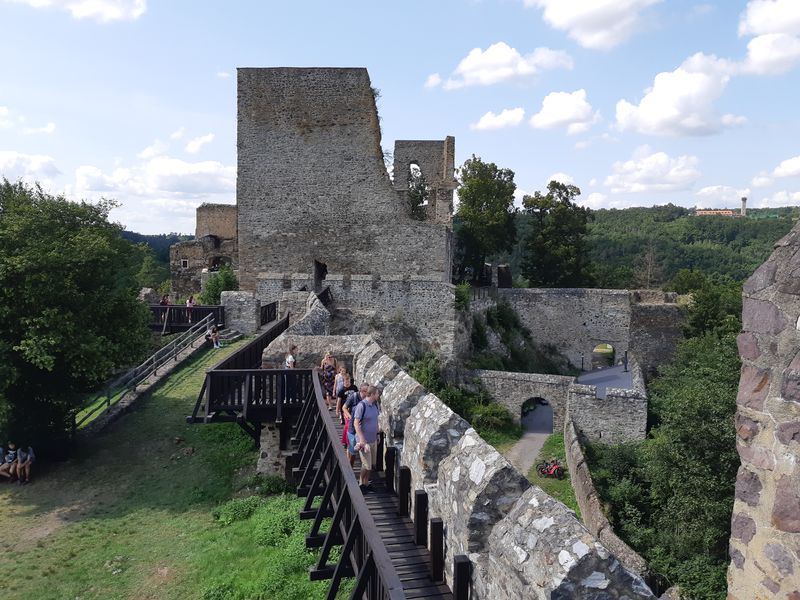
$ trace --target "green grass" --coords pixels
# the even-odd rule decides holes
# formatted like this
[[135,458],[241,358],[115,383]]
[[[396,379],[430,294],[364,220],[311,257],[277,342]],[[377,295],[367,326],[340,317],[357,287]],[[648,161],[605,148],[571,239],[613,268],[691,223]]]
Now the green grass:
[[[204,370],[241,345],[237,343],[215,352],[206,352],[179,367],[153,394],[140,399],[140,405],[96,437],[84,443],[65,464],[42,465],[31,486],[0,485],[0,578],[3,600],[182,599],[225,600],[274,597],[268,588],[282,599],[319,597],[323,584],[310,584],[305,568],[312,556],[299,550],[296,539],[271,547],[259,546],[256,523],[251,519],[222,524],[211,513],[232,497],[251,474],[257,456],[251,440],[234,424],[186,425],[185,416],[191,412],[204,375]],[[300,529],[292,530],[294,537],[302,537]],[[269,502],[259,510],[271,512]],[[299,523],[293,515],[286,522]]]
[[575,512],[580,519],[580,511],[568,473],[562,481],[554,478],[541,478],[536,471],[536,465],[544,461],[549,461],[553,458],[557,458],[566,471],[567,467],[563,433],[554,433],[547,438],[533,466],[528,473],[529,480],[543,489],[546,493],[560,501]]

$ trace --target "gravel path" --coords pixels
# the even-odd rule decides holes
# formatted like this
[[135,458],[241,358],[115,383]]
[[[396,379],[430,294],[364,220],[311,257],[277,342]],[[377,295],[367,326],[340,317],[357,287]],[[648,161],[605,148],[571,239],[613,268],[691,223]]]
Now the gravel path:
[[524,433],[521,439],[506,453],[506,457],[525,477],[533,465],[546,439],[553,432],[553,422],[552,407],[548,405],[538,405],[535,410],[526,414],[522,421]]

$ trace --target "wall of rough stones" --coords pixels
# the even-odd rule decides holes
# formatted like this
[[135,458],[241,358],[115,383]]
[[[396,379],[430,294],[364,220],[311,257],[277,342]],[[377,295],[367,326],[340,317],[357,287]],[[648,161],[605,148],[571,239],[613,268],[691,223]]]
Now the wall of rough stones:
[[236,205],[228,204],[221,204],[203,203],[196,210],[196,227],[195,238],[200,239],[206,236],[212,235],[222,239],[237,239],[237,209]]
[[[348,275],[335,273],[327,276],[322,285],[329,287],[337,308],[344,308],[357,313],[373,315],[382,321],[407,323],[430,348],[446,359],[458,354],[468,342],[468,337],[463,334],[463,323],[459,320],[455,306],[454,285],[424,276],[365,275],[359,274]],[[293,298],[301,296],[301,292],[289,292],[304,286],[313,290],[313,280],[309,274],[262,273],[256,280],[256,295],[263,302],[280,301],[281,311],[288,309],[293,315],[298,307]]]
[[550,289],[502,289],[498,289],[498,298],[506,300],[518,313],[523,325],[529,329],[537,343],[551,344],[576,367],[580,367],[582,360],[586,370],[590,367],[593,349],[599,344],[606,343],[614,347],[617,360],[621,360],[626,350],[635,353],[646,373],[652,373],[655,367],[669,361],[682,335],[682,314],[675,300],[675,296],[656,290]]
[[643,580],[626,569],[583,526],[571,511],[533,486],[472,429],[433,394],[428,393],[373,343],[368,343],[355,353],[354,370],[359,379],[383,387],[381,425],[387,435],[387,443],[399,448],[401,464],[409,466],[412,474],[412,489],[425,489],[429,496],[430,516],[439,516],[445,521],[446,541],[446,577],[452,584],[452,562],[455,555],[466,554],[472,562],[471,597],[475,600],[503,597],[550,598],[654,598]]
[[408,188],[407,182],[412,164],[417,164],[429,188],[427,218],[438,223],[450,224],[452,220],[453,193],[458,184],[454,176],[455,139],[449,135],[445,140],[424,140],[397,140],[394,147],[393,158],[393,181],[395,190],[399,193],[401,201],[406,201]]
[[231,291],[223,291],[221,294],[221,303],[225,309],[225,315],[226,327],[237,330],[245,335],[251,335],[258,331],[260,324],[260,313],[261,303],[251,292]]
[[[242,289],[253,290],[258,273],[275,271],[314,272],[314,262],[324,263],[330,273],[369,273],[399,275],[423,275],[442,281],[449,281],[450,267],[448,259],[449,229],[445,224],[412,220],[407,203],[402,202],[391,184],[383,160],[380,128],[371,81],[365,68],[244,68],[238,70],[238,166],[237,189],[239,255]],[[343,231],[351,233],[343,243]]]
[[614,554],[626,568],[645,578],[649,576],[649,570],[646,561],[616,535],[603,510],[602,504],[594,485],[577,430],[573,422],[569,419],[564,429],[564,440],[568,467],[571,481],[580,510],[582,520],[592,534],[596,536],[600,542]]
[[[183,296],[200,293],[202,286],[202,279],[203,271],[208,268],[216,261],[231,265],[233,269],[238,268],[238,257],[236,239],[222,239],[212,236],[206,236],[202,238],[177,243],[170,246],[170,272],[173,292]],[[182,266],[182,260],[187,260],[189,264],[185,267]]]
[[607,388],[605,398],[597,398],[596,386],[573,383],[569,388],[568,417],[572,419],[579,432],[589,441],[607,444],[614,444],[645,439],[647,422],[647,397],[642,371],[634,357],[630,355],[629,366],[632,376],[632,389]]
[[574,381],[575,377],[483,370],[474,370],[468,375],[479,379],[494,401],[508,408],[517,423],[521,420],[521,413],[524,402],[531,398],[542,398],[548,400],[553,409],[553,425],[554,431],[561,431],[564,426],[564,420],[569,394],[569,387]]
[[741,461],[736,483],[730,544],[731,564],[728,571],[728,600],[749,600],[756,598],[800,599],[800,276],[800,225],[777,243],[772,256],[748,279],[743,288],[743,332],[737,340],[742,362],[736,416],[737,448]]

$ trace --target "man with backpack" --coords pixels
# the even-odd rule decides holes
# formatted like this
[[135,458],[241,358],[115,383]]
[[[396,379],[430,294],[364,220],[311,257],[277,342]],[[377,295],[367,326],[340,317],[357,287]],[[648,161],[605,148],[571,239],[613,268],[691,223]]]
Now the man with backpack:
[[366,398],[369,386],[363,383],[357,391],[352,391],[347,394],[346,399],[341,408],[346,420],[345,430],[347,434],[347,448],[350,465],[353,466],[357,450],[355,449],[356,441],[356,431],[354,426],[353,417],[354,412],[357,406]]
[[372,490],[370,483],[370,475],[376,462],[378,431],[379,427],[378,422],[380,411],[378,404],[380,392],[375,386],[369,386],[365,397],[356,407],[353,413],[353,420],[357,439],[354,449],[358,451],[361,464],[361,469],[359,474],[360,486],[363,494]]

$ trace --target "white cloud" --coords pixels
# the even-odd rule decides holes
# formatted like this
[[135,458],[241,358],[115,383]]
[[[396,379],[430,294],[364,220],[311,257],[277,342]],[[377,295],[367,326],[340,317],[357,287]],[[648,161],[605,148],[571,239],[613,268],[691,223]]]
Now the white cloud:
[[777,191],[770,196],[761,198],[756,201],[756,208],[765,208],[787,206],[795,206],[800,205],[800,192]]
[[522,202],[524,196],[533,194],[518,187],[517,187],[514,193],[514,206],[519,209],[524,209]]
[[173,140],[181,139],[185,133],[185,127],[180,127],[180,128],[170,134],[169,137],[172,141]]
[[631,160],[615,162],[612,168],[614,173],[606,177],[604,185],[610,188],[613,193],[662,192],[688,189],[700,178],[701,174],[697,167],[699,162],[696,156],[683,155],[673,158],[663,152],[654,152],[647,146],[642,146],[635,151]]
[[763,187],[769,187],[773,182],[773,180],[767,173],[763,172],[757,175],[753,178],[751,182],[753,186],[758,188]]
[[800,4],[795,0],[750,0],[747,5],[745,11],[740,17],[739,36],[751,35],[755,36],[772,33],[800,34]]
[[120,20],[135,20],[145,13],[147,8],[147,0],[5,0],[8,1],[27,4],[33,8],[54,8],[70,12],[72,17],[78,19],[90,18],[103,23]]
[[439,73],[433,73],[428,76],[424,84],[424,88],[430,89],[434,88],[440,85],[442,81],[442,79]]
[[773,170],[773,175],[776,177],[788,177],[800,175],[800,156],[797,156],[783,161]]
[[196,194],[234,192],[236,185],[236,167],[227,167],[216,161],[206,161],[194,163],[159,155],[148,162],[145,168],[145,181],[149,187],[162,191]]
[[518,125],[523,121],[525,112],[523,108],[518,107],[513,109],[504,109],[500,114],[496,114],[490,111],[484,114],[477,123],[470,125],[470,128],[476,130],[491,130],[509,127],[513,127]]
[[741,66],[744,73],[759,74],[779,74],[788,71],[800,61],[800,38],[784,33],[770,33],[753,38],[748,44],[748,51],[747,56]]
[[543,20],[556,30],[567,31],[568,35],[582,46],[595,49],[609,49],[622,43],[641,28],[641,11],[650,6],[660,3],[662,0],[525,0],[525,5],[543,9]]
[[25,128],[22,132],[29,135],[32,134],[39,134],[37,133],[51,134],[55,131],[56,127],[55,123],[49,122],[44,126],[36,128]]
[[10,110],[5,106],[0,106],[0,128],[6,128],[11,127],[12,121],[10,118]]
[[597,192],[589,193],[584,199],[580,197],[576,200],[579,205],[593,209],[607,208],[608,195]]
[[575,185],[575,181],[573,177],[565,173],[561,172],[557,172],[550,175],[545,181],[544,185],[545,189],[551,181],[556,181],[563,184],[571,185]]
[[226,79],[230,78],[231,74],[230,72],[226,71],[218,71],[215,76],[221,79]]
[[750,189],[739,189],[723,185],[715,185],[701,188],[695,195],[698,199],[697,208],[726,208],[739,206],[742,197],[746,197],[750,195]]
[[546,129],[566,126],[568,134],[582,133],[588,130],[599,118],[599,114],[593,111],[592,107],[586,100],[586,92],[583,88],[572,92],[554,92],[549,94],[543,99],[541,110],[530,119],[530,123],[534,128]]
[[713,134],[724,128],[744,123],[744,117],[732,115],[718,116],[714,110],[713,103],[725,90],[732,74],[737,70],[735,64],[711,55],[697,53],[686,60],[675,71],[658,73],[652,87],[648,88],[638,106],[621,99],[616,106],[616,126],[622,130],[634,130],[644,134],[689,136]]
[[151,145],[145,148],[136,155],[140,159],[146,160],[162,154],[168,149],[168,145],[161,141],[156,139]]
[[20,179],[30,182],[47,180],[60,174],[60,170],[56,166],[55,161],[52,157],[45,155],[37,155],[21,153],[13,151],[0,151],[0,176],[12,181]]
[[198,153],[203,146],[213,141],[216,136],[212,133],[207,134],[193,139],[188,142],[185,147],[185,151],[188,153],[194,154]]
[[449,90],[476,85],[490,85],[504,81],[536,74],[543,70],[549,70],[561,68],[570,70],[573,66],[573,60],[567,53],[542,47],[536,48],[531,54],[523,55],[502,41],[488,47],[485,51],[480,48],[472,49],[465,58],[460,61],[452,76],[444,82],[444,89]]

